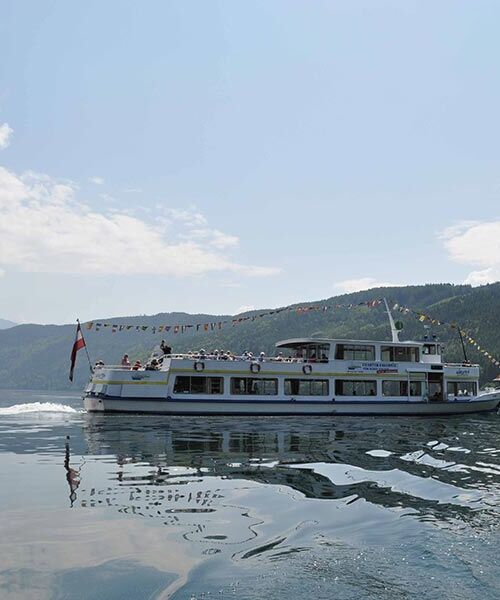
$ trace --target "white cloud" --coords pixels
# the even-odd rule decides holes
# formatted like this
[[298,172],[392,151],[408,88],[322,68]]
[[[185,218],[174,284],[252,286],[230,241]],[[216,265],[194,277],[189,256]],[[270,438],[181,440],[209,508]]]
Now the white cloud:
[[9,123],[3,123],[0,127],[0,149],[3,149],[7,147],[10,143],[10,139],[13,132],[13,129],[7,124]]
[[363,277],[363,278],[344,280],[336,283],[335,286],[336,290],[341,293],[351,293],[366,290],[373,288],[398,286],[403,284],[380,282],[373,278],[369,277]]
[[247,312],[255,310],[255,306],[253,305],[243,305],[238,308],[237,309],[235,313],[236,315]]
[[221,287],[230,288],[235,288],[235,289],[243,287],[241,283],[237,282],[223,282],[222,284],[221,282]]
[[207,220],[195,207],[188,209],[174,209],[170,208],[164,209],[163,204],[156,204],[156,211],[163,211],[165,215],[164,221],[167,227],[170,226],[179,229],[179,224],[185,231],[179,234],[180,239],[195,241],[200,244],[204,245],[208,245],[218,250],[222,250],[239,245],[239,239],[237,236],[225,234],[219,230],[209,227]]
[[116,200],[114,197],[107,193],[101,193],[100,192],[99,197],[106,202],[116,202]]
[[485,222],[469,221],[460,223],[445,230],[441,235],[450,258],[456,262],[481,268],[470,272],[464,282],[475,286],[500,281],[500,220]]
[[[74,186],[69,183],[60,183],[47,176],[30,173],[19,176],[0,166],[0,265],[12,267],[25,272],[40,272],[115,275],[149,274],[176,276],[190,276],[223,271],[252,276],[269,276],[280,272],[278,268],[238,264],[230,259],[227,248],[237,243],[237,238],[210,228],[205,217],[198,212],[186,211],[171,211],[162,217],[149,221],[127,213],[93,210],[77,200]],[[222,254],[220,248],[226,249]]]
[[105,181],[103,177],[95,176],[94,177],[90,177],[89,180],[90,182],[95,184],[98,185],[102,185],[106,182]]

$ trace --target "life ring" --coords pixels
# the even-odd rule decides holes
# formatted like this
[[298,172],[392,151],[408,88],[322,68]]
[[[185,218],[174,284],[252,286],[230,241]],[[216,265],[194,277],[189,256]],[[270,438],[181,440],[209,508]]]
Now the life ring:
[[251,372],[254,373],[259,373],[261,369],[261,365],[257,363],[251,363],[250,368]]
[[197,362],[194,362],[194,368],[196,371],[200,371],[204,370],[205,366],[204,362],[199,361],[195,361]]
[[304,365],[302,368],[303,373],[306,374],[311,374],[312,372],[312,366],[310,365]]

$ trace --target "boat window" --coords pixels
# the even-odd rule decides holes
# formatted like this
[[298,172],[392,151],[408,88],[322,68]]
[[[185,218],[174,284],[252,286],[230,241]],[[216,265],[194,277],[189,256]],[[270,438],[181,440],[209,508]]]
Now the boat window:
[[176,376],[173,392],[177,394],[223,394],[223,377],[187,376]]
[[435,344],[424,344],[422,351],[424,355],[436,355],[437,353],[437,348]]
[[375,347],[371,345],[337,344],[335,358],[338,360],[375,360]]
[[458,381],[453,382],[447,382],[447,394],[455,396],[467,396],[471,395],[475,396],[477,393],[477,386],[476,382],[470,381],[464,381],[462,382]]
[[[407,380],[393,380],[389,381],[382,381],[382,392],[383,396],[408,396],[408,384]],[[422,383],[419,381],[410,381],[410,396],[422,396]]]
[[240,377],[238,378],[231,378],[231,394],[238,395],[277,395],[278,391],[278,380],[270,378],[262,378]]
[[419,347],[401,346],[381,346],[381,361],[394,362],[419,362],[420,358],[419,355]]
[[371,380],[367,381],[345,380],[336,379],[335,384],[335,394],[343,396],[376,396],[377,385],[375,380]]
[[307,396],[327,396],[329,393],[329,384],[328,380],[310,379],[285,379],[284,384],[285,395],[290,395],[294,396],[298,395]]

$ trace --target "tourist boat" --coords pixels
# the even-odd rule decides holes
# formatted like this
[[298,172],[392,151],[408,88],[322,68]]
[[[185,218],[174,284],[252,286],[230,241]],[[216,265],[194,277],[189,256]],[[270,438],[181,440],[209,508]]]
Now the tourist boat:
[[458,364],[444,363],[442,357],[443,347],[439,341],[399,341],[398,333],[387,306],[392,332],[392,341],[371,341],[307,338],[283,340],[276,344],[278,356],[254,358],[248,355],[227,358],[203,353],[164,354],[157,357],[158,368],[151,370],[146,367],[136,370],[121,366],[98,366],[85,390],[84,407],[88,412],[124,412],[209,415],[447,415],[497,410],[500,404],[500,391],[479,394],[479,366],[466,362]]

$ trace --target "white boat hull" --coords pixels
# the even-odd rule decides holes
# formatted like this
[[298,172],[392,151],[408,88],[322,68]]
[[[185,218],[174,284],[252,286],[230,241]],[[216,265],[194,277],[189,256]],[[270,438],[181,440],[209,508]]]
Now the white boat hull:
[[435,402],[417,401],[354,400],[350,401],[290,401],[290,399],[269,401],[264,399],[245,401],[229,399],[209,400],[162,398],[128,398],[88,395],[84,397],[84,408],[89,412],[110,412],[143,413],[175,415],[354,415],[405,415],[410,416],[463,414],[498,410],[500,403],[500,392],[495,392],[468,399],[459,399]]

